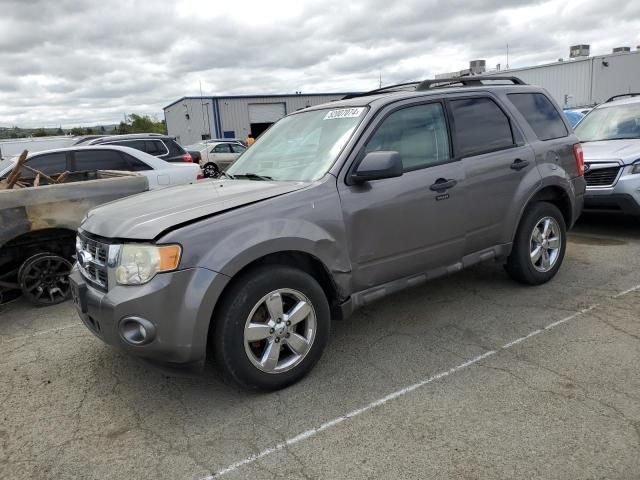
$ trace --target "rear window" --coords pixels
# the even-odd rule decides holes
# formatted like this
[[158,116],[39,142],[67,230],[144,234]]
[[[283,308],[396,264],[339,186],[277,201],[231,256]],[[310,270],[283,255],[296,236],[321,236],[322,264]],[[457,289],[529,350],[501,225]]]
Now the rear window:
[[151,155],[156,156],[160,156],[165,155],[169,153],[167,148],[165,147],[164,143],[158,140],[147,140],[145,144],[145,152]]
[[508,95],[509,99],[516,108],[522,115],[540,140],[548,140],[565,137],[569,134],[562,119],[561,114],[544,94],[538,93],[518,93]]
[[487,98],[469,98],[450,102],[454,123],[454,130],[458,155],[467,156],[480,154],[512,147],[514,143],[510,122],[508,118],[495,102]]
[[164,139],[163,141],[169,150],[169,156],[184,155],[186,152],[175,140],[171,139]]

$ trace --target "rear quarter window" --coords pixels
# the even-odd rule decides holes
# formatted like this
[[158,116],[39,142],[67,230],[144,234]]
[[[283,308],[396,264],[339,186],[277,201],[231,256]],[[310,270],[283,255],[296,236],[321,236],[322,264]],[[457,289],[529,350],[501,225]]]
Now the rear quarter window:
[[568,135],[568,131],[562,119],[562,115],[545,95],[541,93],[517,93],[515,94],[508,94],[508,98],[525,119],[539,139],[545,141],[565,137]]

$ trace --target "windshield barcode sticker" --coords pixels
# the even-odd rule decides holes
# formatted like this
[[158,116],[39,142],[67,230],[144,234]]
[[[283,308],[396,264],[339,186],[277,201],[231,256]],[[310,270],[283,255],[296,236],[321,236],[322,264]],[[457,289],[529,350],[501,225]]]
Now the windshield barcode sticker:
[[359,117],[364,110],[364,107],[358,107],[356,108],[348,108],[333,110],[329,111],[324,118],[324,120]]

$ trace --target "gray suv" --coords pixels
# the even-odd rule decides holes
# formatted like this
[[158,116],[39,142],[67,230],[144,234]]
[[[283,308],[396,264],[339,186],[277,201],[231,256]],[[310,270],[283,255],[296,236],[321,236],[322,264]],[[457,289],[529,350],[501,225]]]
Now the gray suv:
[[580,145],[559,109],[543,89],[525,85],[518,78],[469,77],[392,86],[290,114],[271,127],[221,178],[135,196],[93,209],[83,223],[77,237],[77,263],[71,276],[73,296],[83,323],[104,342],[137,356],[172,366],[202,366],[209,355],[231,380],[246,388],[274,391],[302,378],[318,361],[328,341],[331,319],[345,318],[355,309],[398,291],[490,259],[503,262],[510,277],[534,286],[549,281],[559,270],[566,250],[566,232],[581,212],[585,185]]

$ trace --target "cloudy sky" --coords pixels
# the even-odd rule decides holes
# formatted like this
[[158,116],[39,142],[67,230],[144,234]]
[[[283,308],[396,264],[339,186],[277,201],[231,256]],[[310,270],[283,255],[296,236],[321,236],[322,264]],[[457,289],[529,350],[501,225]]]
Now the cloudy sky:
[[384,84],[427,78],[435,74],[466,68],[470,59],[486,59],[488,67],[506,63],[506,47],[509,43],[509,65],[519,67],[548,62],[568,55],[568,46],[577,43],[589,43],[594,54],[609,52],[613,46],[640,46],[640,1],[611,2],[604,0],[557,0],[547,1],[505,0],[290,0],[216,2],[211,0],[95,1],[67,0],[0,0],[0,126],[68,126],[119,122],[125,113],[143,113],[162,118],[162,107],[184,95],[198,95],[201,82],[204,95],[233,94],[351,91],[377,88],[380,71]]

